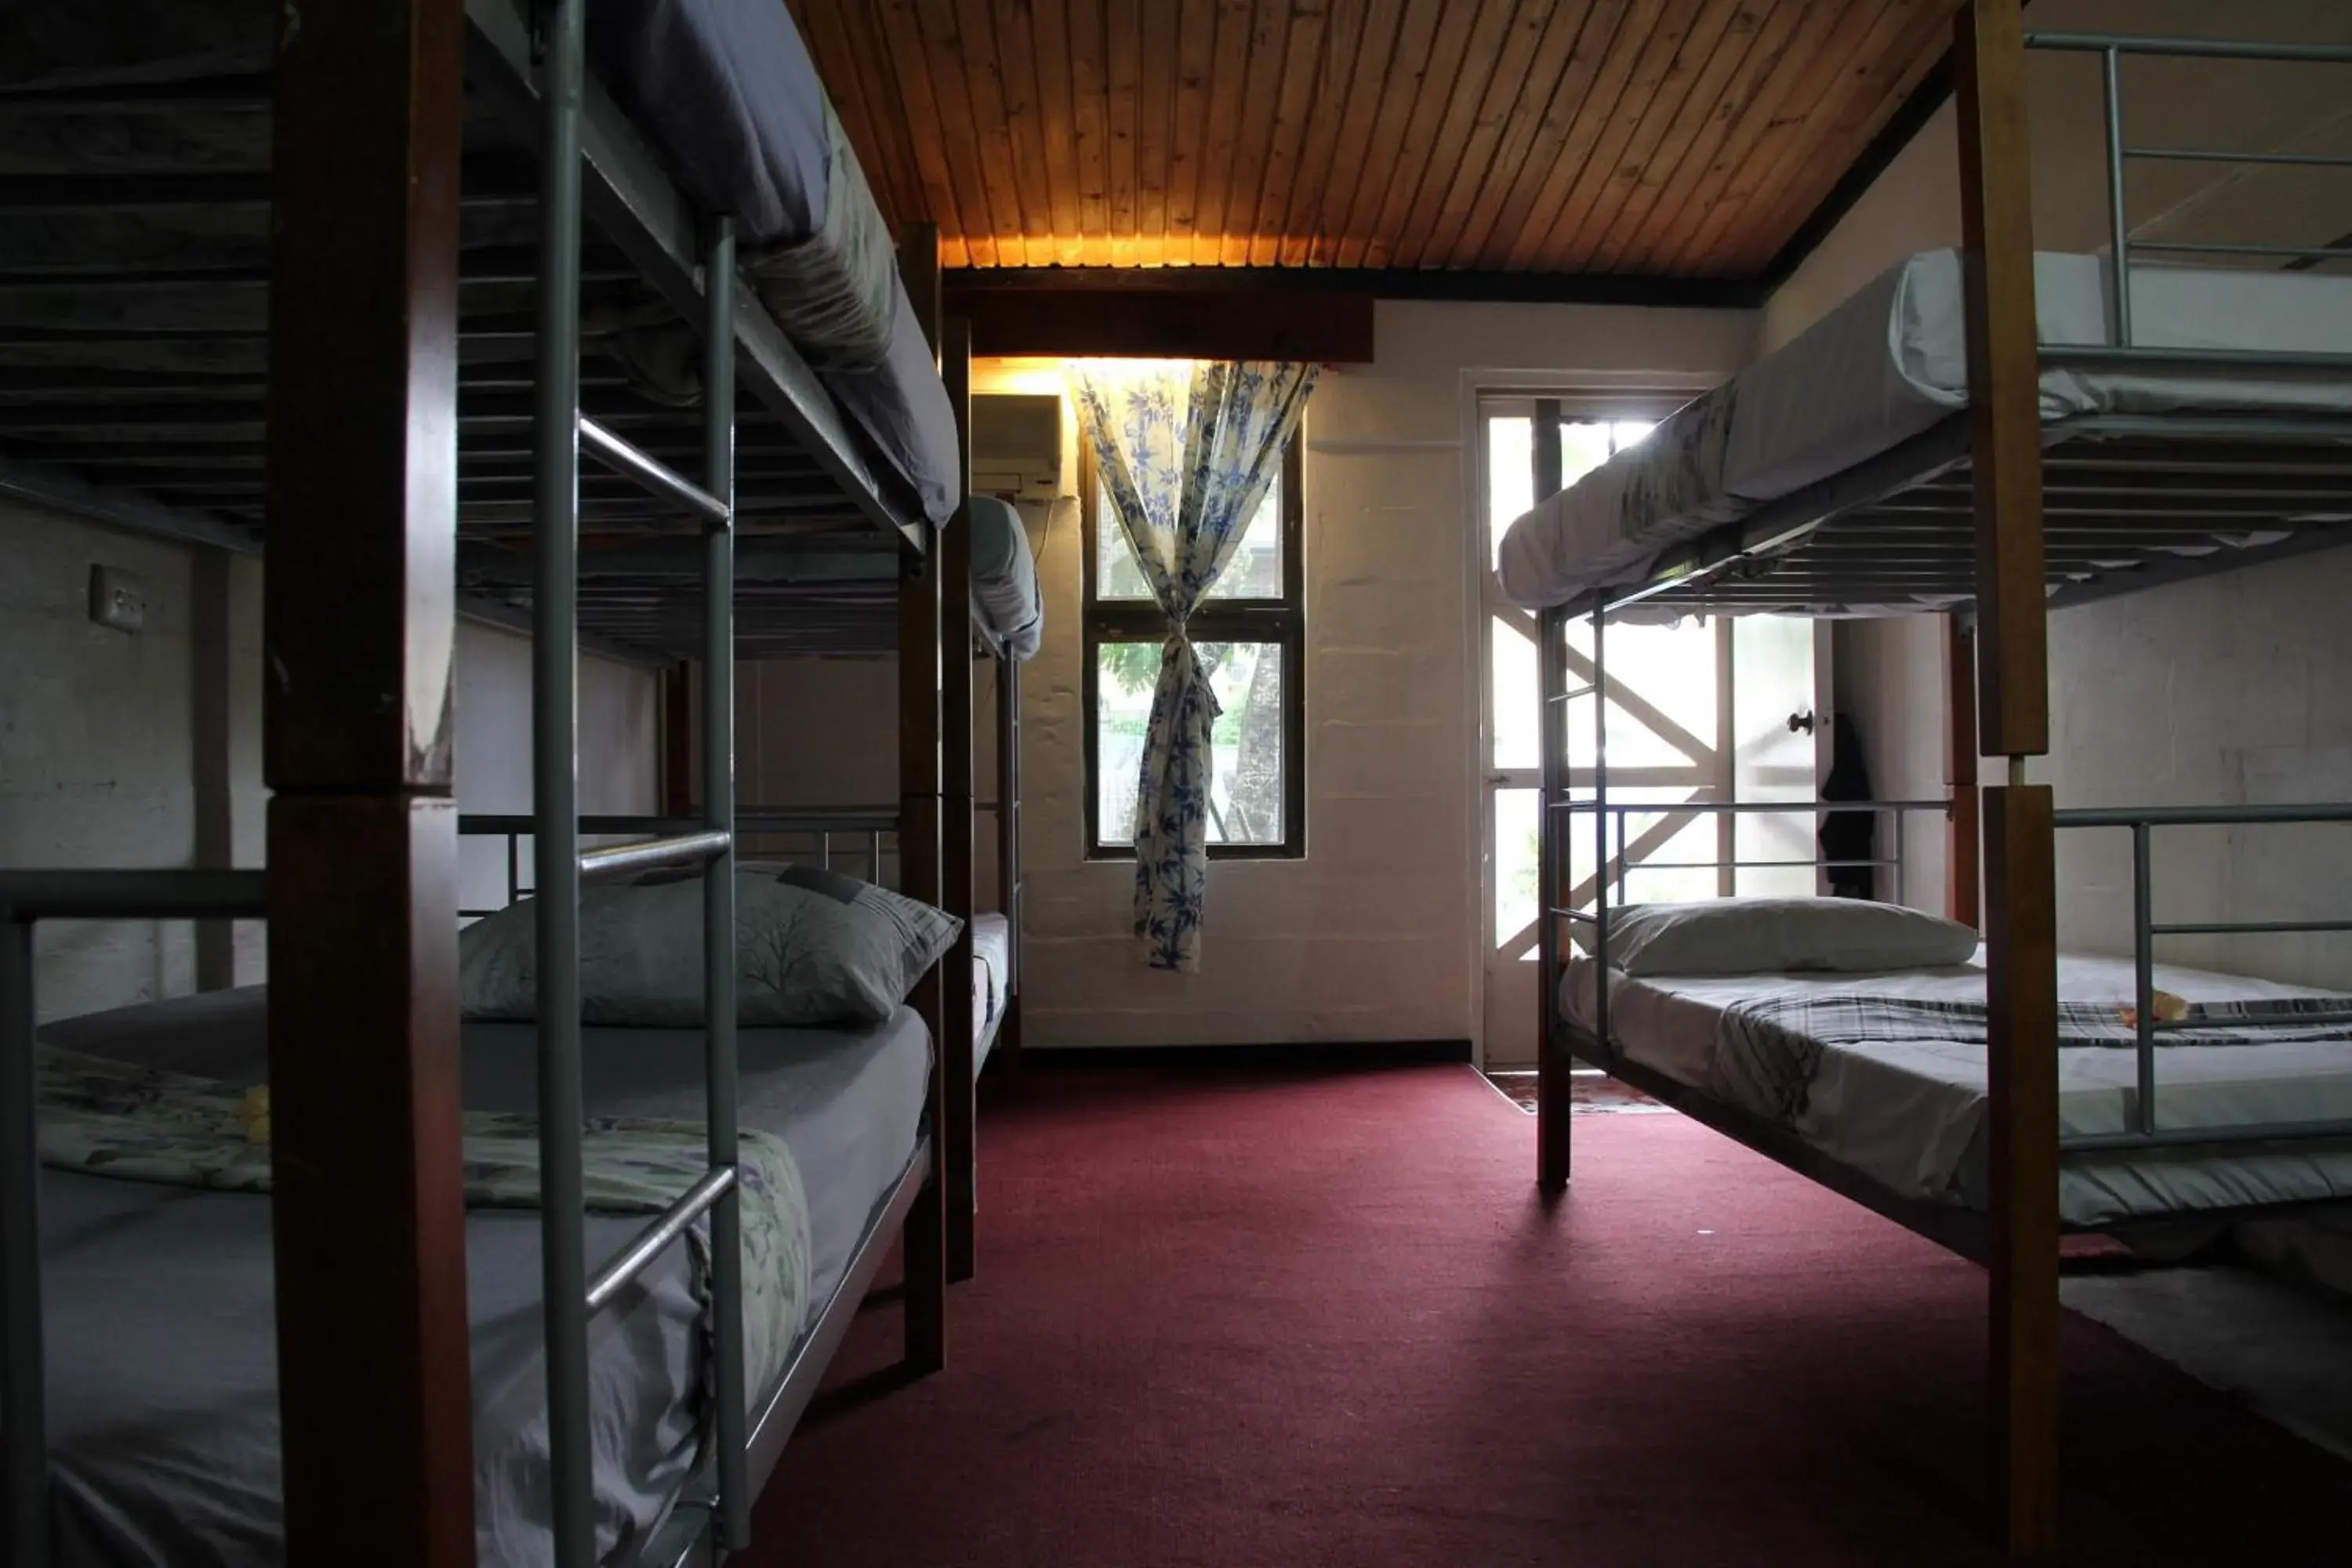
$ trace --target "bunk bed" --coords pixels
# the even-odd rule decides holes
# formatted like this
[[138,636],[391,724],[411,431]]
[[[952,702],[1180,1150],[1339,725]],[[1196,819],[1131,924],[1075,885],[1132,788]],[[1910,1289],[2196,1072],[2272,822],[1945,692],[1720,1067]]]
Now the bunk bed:
[[[1990,1500],[2002,1543],[2021,1556],[2051,1550],[2057,1531],[2058,1265],[2062,1232],[2129,1230],[2152,1220],[2216,1221],[2352,1195],[2352,999],[2157,965],[2155,943],[2167,934],[2345,930],[2342,921],[2158,923],[2150,913],[2155,836],[2188,825],[2352,822],[2352,804],[2059,810],[2025,764],[2048,750],[2048,609],[2345,542],[2352,511],[2352,279],[2313,273],[2198,269],[2178,261],[2323,259],[2334,252],[2133,240],[2124,213],[2126,161],[2186,155],[2262,163],[2274,155],[2130,146],[2123,135],[2121,59],[2140,54],[2352,63],[2352,49],[2023,33],[2016,0],[1969,0],[1956,24],[1965,248],[1916,257],[1571,487],[1559,490],[1557,426],[1537,434],[1541,500],[1503,541],[1504,590],[1540,617],[1543,785],[1538,1184],[1549,1194],[1569,1185],[1571,1062],[1617,1077],[1799,1172],[1989,1267],[1994,1413]],[[1758,612],[1814,616],[1945,613],[1978,640],[1974,689],[1955,671],[1952,748],[1962,772],[1949,802],[1633,803],[1609,798],[1607,628],[1615,622]],[[1648,971],[1637,944],[1681,921],[1717,921],[1732,942],[1794,949],[1830,942],[1728,906],[1623,907],[1628,816],[1928,809],[1953,818],[1957,918],[1975,925],[1979,812],[1985,894],[1983,950],[1876,971],[1822,952],[1777,961],[1727,950]],[[2112,247],[2104,258],[2033,253],[2024,94],[2027,48],[2091,53],[2104,67]],[[2053,839],[2058,830],[2128,832],[2134,862],[2134,954],[2118,962],[2058,954]],[[1593,709],[1593,764],[1569,766],[1570,705]],[[2008,777],[1978,790],[1979,741]],[[1570,648],[1569,621],[1590,616],[1590,657]],[[1775,912],[1784,922],[1837,917],[1810,907]]]
[[[968,335],[939,319],[936,236],[914,230],[897,264],[783,7],[760,4],[325,0],[287,12],[247,0],[26,6],[0,24],[0,490],[102,521],[248,553],[266,546],[268,870],[0,872],[0,1367],[8,1561],[109,1550],[225,1561],[683,1563],[747,1544],[750,1508],[888,1252],[900,1252],[908,1369],[944,1364],[949,1194],[969,1129],[969,985],[943,959],[883,1026],[845,1034],[737,1028],[733,670],[738,657],[824,620],[763,574],[786,555],[870,584],[900,658],[900,802],[866,821],[896,838],[902,892],[970,915],[969,593],[940,593],[971,548],[960,526]],[[451,662],[459,605],[533,631],[532,1024],[459,1027]],[[43,1168],[43,1047],[238,1089],[267,1081],[266,1191],[193,1192]],[[699,660],[703,798],[688,821],[634,825],[614,843],[577,810],[576,653],[594,639]],[[37,1037],[33,933],[48,919],[268,919],[271,986],[83,1019]],[[698,1050],[581,1026],[582,882],[659,867],[700,876],[705,957]],[[616,1116],[699,1125],[692,1170],[630,1214],[592,1207],[587,1140]],[[523,1202],[478,1207],[475,1114],[505,1113]],[[960,784],[941,707],[965,673]],[[763,1268],[792,1226],[806,1229],[793,1268]]]

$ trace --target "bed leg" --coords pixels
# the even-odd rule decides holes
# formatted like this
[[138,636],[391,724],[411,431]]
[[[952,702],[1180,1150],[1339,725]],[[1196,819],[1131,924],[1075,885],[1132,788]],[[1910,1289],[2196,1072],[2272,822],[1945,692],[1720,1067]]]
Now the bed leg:
[[1547,1195],[1558,1195],[1567,1188],[1570,1177],[1571,1130],[1570,1072],[1565,1062],[1555,1064],[1552,1058],[1559,1054],[1553,1043],[1547,1039],[1538,1046],[1543,1054],[1539,1063],[1537,1113],[1539,1156],[1539,1190]]
[[2001,1542],[2013,1557],[2036,1557],[2054,1546],[2057,1529],[2060,1354],[2058,1128],[2052,791],[2045,785],[2011,785],[1984,791],[1989,956],[1989,1267],[1992,1410],[1991,1494]]
[[903,1226],[901,1243],[904,1266],[904,1356],[908,1372],[919,1376],[940,1371],[945,1365],[947,1272],[944,1190],[935,1149],[933,1167]]

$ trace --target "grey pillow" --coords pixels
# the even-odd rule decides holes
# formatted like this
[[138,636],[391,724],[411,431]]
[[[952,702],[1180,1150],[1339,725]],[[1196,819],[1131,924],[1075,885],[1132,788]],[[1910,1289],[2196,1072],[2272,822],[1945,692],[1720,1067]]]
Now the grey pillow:
[[[882,1023],[956,938],[961,922],[940,910],[856,879],[813,868],[748,863],[737,868],[738,1018],[742,1026],[806,1026]],[[592,1024],[647,1026],[699,1026],[703,1021],[703,879],[690,871],[657,870],[630,880],[591,883],[583,892],[580,935],[583,1021]],[[467,1018],[530,1021],[536,1008],[536,914],[527,899],[467,927],[460,934],[462,1005]]]
[[[1864,972],[1956,965],[1970,962],[1979,948],[1979,933],[1966,926],[1899,905],[1842,898],[1721,900],[1628,906],[1611,912],[1609,958],[1612,966],[1632,975],[1737,974],[1815,971]],[[1589,954],[1598,935],[1591,921],[1571,921],[1572,941]]]

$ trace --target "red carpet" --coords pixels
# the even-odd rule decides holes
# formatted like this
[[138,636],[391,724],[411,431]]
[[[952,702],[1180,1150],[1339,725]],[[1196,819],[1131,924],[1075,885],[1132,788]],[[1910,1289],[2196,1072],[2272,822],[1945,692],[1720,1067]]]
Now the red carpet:
[[[1460,1066],[1339,1075],[1193,1076],[1043,1070],[983,1110],[982,1278],[954,1291],[950,1371],[917,1384],[887,1387],[899,1328],[894,1306],[870,1309],[836,1368],[849,1386],[819,1403],[758,1508],[759,1568],[1246,1568],[1250,1565],[1916,1565],[1992,1562],[1977,1530],[1984,1421],[1981,1272],[1679,1117],[1580,1117],[1573,1193],[1548,1214],[1531,1190],[1533,1122]],[[2068,1322],[2066,1562],[2088,1563],[2342,1563],[2352,1550],[2352,1470],[2259,1421],[2092,1323]]]

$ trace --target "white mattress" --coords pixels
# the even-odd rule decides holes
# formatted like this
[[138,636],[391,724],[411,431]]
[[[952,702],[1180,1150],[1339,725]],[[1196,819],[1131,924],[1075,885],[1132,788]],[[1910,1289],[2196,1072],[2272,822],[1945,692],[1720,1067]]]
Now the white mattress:
[[973,916],[973,1016],[975,1029],[974,1074],[982,1069],[995,1041],[1009,997],[1010,933],[1007,919],[1003,913],[984,912]]
[[[1826,1049],[1791,1129],[1815,1148],[1903,1195],[1983,1207],[1985,1066],[1982,1049],[1940,1043]],[[1886,973],[1612,978],[1611,1032],[1629,1058],[1694,1089],[1764,1116],[1775,1111],[1743,1087],[1762,1079],[1726,1062],[1720,1016],[1732,1002],[1797,993],[1870,994],[1935,1000],[1982,1000],[1985,979],[1981,960],[1968,966]],[[2068,1157],[2061,1177],[2061,1214],[2068,1223],[2093,1225],[2260,1204],[2352,1197],[2352,1144],[2313,1144],[2221,1153],[2158,1151]],[[2162,1047],[2158,1064],[2158,1127],[2167,1129],[2352,1117],[2352,1037],[2343,1041],[2223,1047]],[[2137,1054],[2127,1049],[2071,1048],[2059,1052],[2061,1128],[2068,1135],[2126,1131],[2136,1094]],[[2195,1002],[2321,995],[2308,989],[2159,964],[2156,986]],[[2129,960],[2068,956],[2060,960],[2060,994],[2066,1002],[2126,1003],[2135,993]],[[1590,1026],[1596,967],[1580,957],[1562,977],[1562,1005],[1569,1016]]]
[[[1570,603],[1594,589],[1638,582],[1664,550],[1885,452],[1964,410],[1968,397],[1961,261],[1955,249],[1915,254],[1837,307],[1797,338],[1678,412],[1650,436],[1515,521],[1500,546],[1499,584],[1512,602],[1531,610]],[[2135,344],[2147,347],[2352,353],[2352,276],[2137,266],[2131,279]],[[2043,371],[2041,408],[2045,423],[2101,413],[2352,413],[2352,381],[2339,373],[2267,367],[2153,374],[2134,368]],[[2100,257],[2042,252],[2035,259],[2040,340],[2054,346],[2107,342],[2105,272]]]
[[[258,1195],[201,1192],[53,1170],[41,1179],[47,1341],[58,1564],[276,1563],[283,1558],[268,1199]],[[928,1095],[930,1042],[919,1019],[906,1011],[874,1031],[742,1030],[742,1122],[783,1136],[801,1169],[810,1206],[813,1286],[803,1332],[828,1304],[877,1207],[909,1163]],[[478,1561],[502,1568],[546,1562],[546,1449],[538,1215],[478,1210],[467,1215]],[[648,1268],[645,1288],[594,1321],[590,1363],[596,1508],[602,1545],[639,1542],[656,1528],[694,1466],[702,1373],[698,1309],[675,1247]],[[256,1081],[264,1063],[265,994],[258,987],[64,1021],[43,1033],[57,1044],[236,1082]],[[700,1118],[700,1037],[694,1030],[584,1030],[584,1078],[591,1113]],[[478,1110],[530,1110],[534,1098],[533,1037],[529,1025],[470,1025],[465,1032],[466,1102]],[[642,1215],[597,1216],[586,1225],[592,1263],[611,1256],[643,1226]]]

